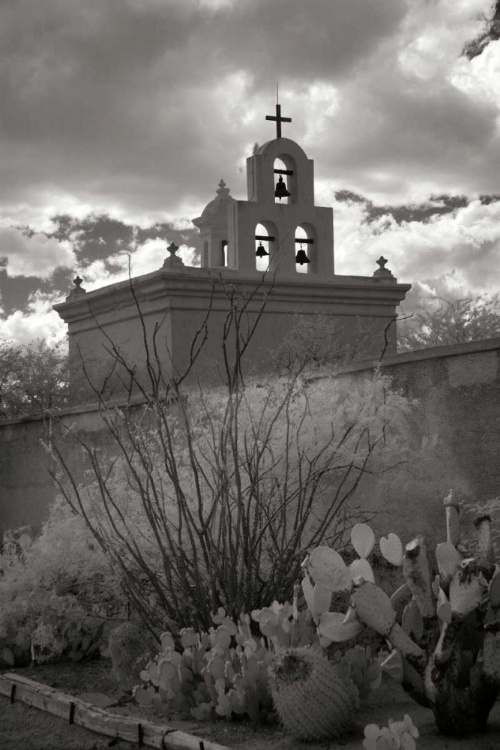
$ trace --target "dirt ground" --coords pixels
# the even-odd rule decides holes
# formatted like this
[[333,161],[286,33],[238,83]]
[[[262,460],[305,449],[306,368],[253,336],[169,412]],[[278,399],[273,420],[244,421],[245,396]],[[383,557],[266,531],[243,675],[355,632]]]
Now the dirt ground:
[[[225,721],[201,722],[175,719],[129,704],[123,707],[115,706],[108,709],[117,713],[142,717],[193,734],[199,738],[213,741],[240,750],[261,750],[265,746],[272,746],[273,750],[322,750],[340,748],[344,750],[362,750],[363,728],[368,723],[385,724],[389,718],[400,719],[408,712],[421,734],[419,745],[420,750],[500,750],[500,700],[491,712],[488,732],[484,735],[477,735],[461,739],[443,737],[436,729],[431,711],[420,707],[411,700],[398,685],[387,679],[362,706],[356,718],[356,725],[352,734],[339,740],[320,743],[303,743],[295,741],[285,734],[279,726],[260,726],[247,721],[229,722]],[[5,750],[102,750],[109,747],[109,739],[95,734],[38,710],[19,703],[13,705],[0,695],[0,749]],[[109,662],[101,660],[95,662],[74,664],[70,663],[19,669],[13,671],[104,707],[105,703],[115,702],[121,693],[110,674]],[[114,747],[126,750],[131,744],[120,740]]]

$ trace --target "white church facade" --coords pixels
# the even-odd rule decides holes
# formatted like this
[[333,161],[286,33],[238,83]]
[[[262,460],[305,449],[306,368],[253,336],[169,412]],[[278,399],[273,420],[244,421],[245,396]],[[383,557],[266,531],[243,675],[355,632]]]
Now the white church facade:
[[[140,377],[146,376],[146,349],[160,362],[165,378],[182,371],[191,357],[191,344],[210,306],[208,336],[192,374],[202,380],[217,382],[222,362],[222,332],[229,308],[229,289],[235,297],[255,294],[248,304],[249,320],[260,311],[264,295],[268,296],[264,313],[245,359],[255,374],[269,367],[286,334],[297,324],[297,316],[325,315],[338,323],[339,337],[344,341],[354,340],[360,330],[369,331],[363,349],[355,354],[361,359],[396,353],[396,309],[412,285],[398,283],[381,258],[377,262],[380,267],[370,276],[347,276],[334,273],[333,209],[314,205],[314,163],[297,143],[281,136],[281,108],[276,104],[276,119],[277,137],[261,146],[247,161],[247,200],[234,199],[222,179],[213,199],[193,222],[200,232],[201,267],[186,266],[176,254],[177,248],[172,243],[162,269],[86,293],[79,278],[65,302],[53,307],[68,325],[72,380],[79,383],[74,399],[86,401],[93,398],[93,388],[100,390],[105,382],[110,396],[118,396],[123,389],[118,369],[111,375],[116,350]],[[153,351],[152,340],[156,330],[157,349]],[[81,385],[90,378],[94,388]]]

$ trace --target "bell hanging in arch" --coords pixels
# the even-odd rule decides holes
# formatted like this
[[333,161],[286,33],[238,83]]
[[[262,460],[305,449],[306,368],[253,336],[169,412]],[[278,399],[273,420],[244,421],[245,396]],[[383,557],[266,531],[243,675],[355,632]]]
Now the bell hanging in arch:
[[305,264],[309,264],[311,262],[307,255],[305,251],[304,251],[301,246],[297,253],[295,259],[297,264],[301,265]]
[[290,197],[291,193],[287,189],[281,174],[278,181],[276,185],[275,193],[275,197],[280,199]]
[[259,243],[259,246],[257,247],[256,254],[257,257],[261,258],[269,255],[269,252],[267,251],[266,250],[262,244],[263,243]]

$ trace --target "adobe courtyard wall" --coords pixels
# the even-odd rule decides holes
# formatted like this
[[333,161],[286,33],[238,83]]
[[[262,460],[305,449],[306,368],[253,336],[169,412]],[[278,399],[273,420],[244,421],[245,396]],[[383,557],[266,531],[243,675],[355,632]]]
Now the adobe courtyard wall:
[[[481,501],[500,496],[500,338],[484,341],[419,351],[386,357],[381,364],[383,372],[391,376],[395,387],[405,395],[419,400],[412,428],[416,459],[383,476],[367,476],[361,484],[359,498],[369,507],[376,508],[379,514],[374,525],[386,532],[390,530],[400,533],[406,540],[418,532],[433,540],[443,539],[445,530],[442,500],[451,487],[460,498]],[[51,459],[43,444],[51,424],[43,416],[0,421],[0,532],[26,525],[36,532],[41,526],[56,495],[56,489],[50,475]],[[111,442],[97,405],[87,404],[59,413],[60,429],[70,428],[78,432],[104,453],[111,451]],[[374,362],[363,361],[344,368],[337,376],[348,387],[356,379],[369,377]],[[73,448],[68,460],[76,467],[79,463],[78,450]],[[423,453],[417,453],[423,444],[427,446]]]
[[[398,531],[408,540],[417,534],[423,534],[430,542],[443,541],[446,537],[445,517],[442,501],[451,488],[457,497],[469,502],[481,502],[500,497],[500,338],[411,352],[385,358],[381,370],[392,378],[393,386],[405,395],[418,401],[414,431],[416,459],[384,477],[368,477],[361,488],[367,501],[381,509],[377,524],[386,534],[388,530]],[[370,371],[367,363],[357,363],[348,367],[338,376],[348,383],[357,377],[366,377]]]

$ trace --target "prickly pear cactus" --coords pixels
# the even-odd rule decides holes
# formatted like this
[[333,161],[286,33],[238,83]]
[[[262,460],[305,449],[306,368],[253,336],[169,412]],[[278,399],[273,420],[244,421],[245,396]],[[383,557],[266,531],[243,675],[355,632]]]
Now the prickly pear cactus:
[[[229,719],[236,715],[246,715],[252,719],[272,723],[275,719],[268,683],[267,669],[273,653],[268,649],[264,639],[252,635],[250,615],[242,613],[237,622],[227,616],[222,607],[212,619],[217,628],[211,627],[209,633],[197,632],[190,627],[180,631],[181,650],[177,650],[178,645],[169,633],[161,634],[161,652],[141,670],[139,676],[143,684],[134,688],[134,699],[143,707],[154,706],[158,711],[169,710],[189,714],[197,720],[206,720],[219,716]],[[267,610],[263,610],[262,624],[265,629],[277,626],[277,620],[273,623]],[[279,605],[273,608],[279,613],[281,609]]]
[[332,663],[319,649],[308,647],[289,648],[275,656],[269,667],[269,684],[275,707],[286,730],[297,738],[307,740],[319,740],[339,736],[350,728],[354,712],[358,705],[358,691],[352,680],[340,665]]
[[[483,512],[475,521],[475,541],[460,542],[459,506],[451,493],[443,500],[446,516],[447,540],[437,545],[435,559],[430,561],[423,537],[419,536],[404,546],[394,533],[380,539],[379,548],[386,560],[401,570],[404,581],[390,599],[374,582],[373,572],[367,560],[374,546],[374,535],[365,524],[358,524],[353,530],[351,542],[361,558],[348,570],[339,554],[325,547],[314,549],[304,562],[304,593],[320,634],[333,641],[346,641],[368,628],[383,636],[393,649],[382,666],[419,704],[432,709],[439,730],[448,735],[462,735],[485,731],[489,713],[500,691],[500,567],[496,561],[491,536],[491,518]],[[350,605],[345,615],[316,608],[313,593],[317,586],[330,591],[350,590]]]
[[117,626],[110,634],[108,648],[112,664],[113,675],[123,690],[129,690],[138,682],[140,672],[143,667],[142,660],[149,661],[155,650],[153,636],[139,623],[130,621]]
[[370,724],[365,727],[363,745],[364,750],[397,750],[401,748],[405,750],[417,750],[417,741],[420,733],[413,723],[409,715],[405,715],[402,721],[394,721],[390,719],[387,727],[381,728],[374,724]]

